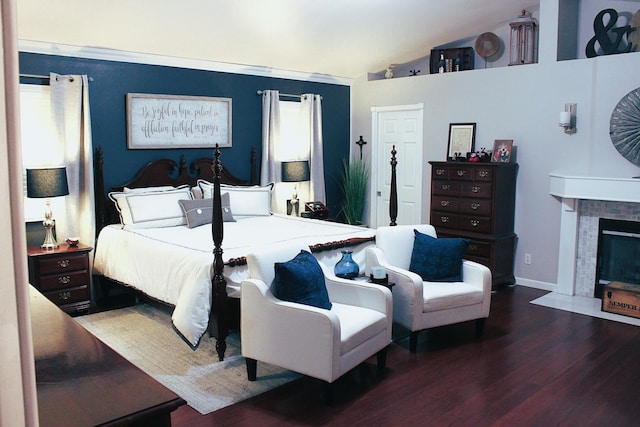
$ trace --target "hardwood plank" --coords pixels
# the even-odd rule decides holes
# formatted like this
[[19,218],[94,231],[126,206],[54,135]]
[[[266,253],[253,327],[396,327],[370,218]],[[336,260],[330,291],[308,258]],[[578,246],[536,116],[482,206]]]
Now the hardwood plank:
[[534,305],[528,302],[547,292],[519,286],[501,289],[493,295],[491,311],[482,339],[475,339],[473,322],[437,328],[420,335],[416,355],[409,352],[406,331],[394,330],[394,337],[400,337],[391,345],[387,358],[387,369],[379,376],[375,369],[375,356],[337,381],[333,407],[323,405],[323,382],[306,377],[245,401],[204,416],[185,406],[172,413],[173,426],[248,425],[276,426],[313,425],[359,426],[380,425],[468,425],[479,426],[602,425],[635,426],[640,416],[637,394],[637,384],[640,374],[637,356],[640,352],[640,328],[634,326]]

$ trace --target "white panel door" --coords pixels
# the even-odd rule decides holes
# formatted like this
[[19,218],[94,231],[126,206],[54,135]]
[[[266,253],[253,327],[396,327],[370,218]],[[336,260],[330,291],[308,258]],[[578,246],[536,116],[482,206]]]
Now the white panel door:
[[389,210],[390,188],[391,182],[391,151],[395,145],[397,163],[396,172],[396,180],[398,196],[398,209],[397,224],[419,224],[421,220],[422,196],[422,158],[423,136],[423,104],[416,105],[372,108],[373,138],[375,158],[373,162],[374,168],[372,175],[373,179],[372,194],[375,205],[372,213],[375,227],[390,224]]

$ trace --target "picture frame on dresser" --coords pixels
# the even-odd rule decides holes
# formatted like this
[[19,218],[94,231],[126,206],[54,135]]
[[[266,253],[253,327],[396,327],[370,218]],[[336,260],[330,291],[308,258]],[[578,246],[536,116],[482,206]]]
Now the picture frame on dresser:
[[513,151],[513,140],[494,140],[491,160],[494,162],[507,163],[511,162],[511,159]]
[[449,129],[447,155],[447,160],[454,160],[457,158],[466,158],[467,152],[474,152],[475,137],[476,123],[449,123]]

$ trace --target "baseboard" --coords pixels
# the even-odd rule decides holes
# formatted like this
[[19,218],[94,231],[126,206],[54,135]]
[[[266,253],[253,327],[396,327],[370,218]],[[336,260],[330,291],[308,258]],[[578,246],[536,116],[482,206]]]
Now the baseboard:
[[521,286],[550,291],[553,292],[557,290],[558,288],[557,284],[539,281],[528,279],[516,277],[516,285]]

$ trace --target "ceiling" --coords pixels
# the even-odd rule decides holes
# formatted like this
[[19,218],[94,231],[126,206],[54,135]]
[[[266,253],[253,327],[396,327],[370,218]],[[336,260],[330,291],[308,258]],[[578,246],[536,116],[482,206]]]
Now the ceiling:
[[431,48],[477,35],[513,20],[523,8],[538,8],[537,0],[315,0],[180,0],[57,0],[54,4],[37,0],[19,0],[17,4],[18,38],[24,40],[84,47],[90,47],[263,67],[313,74],[353,78],[385,69],[388,65],[404,63],[429,54]]

